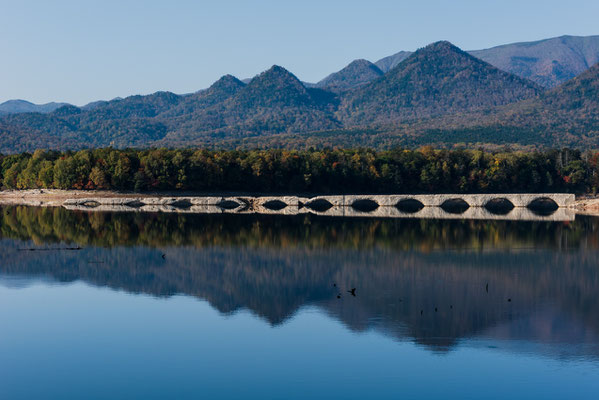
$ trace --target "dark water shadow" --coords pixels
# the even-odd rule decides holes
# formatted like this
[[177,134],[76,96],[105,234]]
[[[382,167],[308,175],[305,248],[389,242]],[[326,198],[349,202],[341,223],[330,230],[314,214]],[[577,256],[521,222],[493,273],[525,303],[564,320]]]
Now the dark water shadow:
[[306,203],[305,206],[306,207],[314,211],[321,212],[327,211],[328,210],[333,207],[333,204],[328,201],[324,199],[315,199],[317,200],[313,200]]
[[365,212],[371,212],[379,208],[379,204],[372,200],[364,199],[360,200],[358,200],[354,201],[351,205],[351,207],[358,211]]
[[529,209],[534,213],[538,215],[544,216],[548,216],[553,214],[559,207],[555,201],[549,198],[538,198],[529,203],[527,207]]
[[421,202],[417,200],[413,199],[405,199],[400,201],[399,201],[396,206],[399,210],[406,213],[411,213],[409,214],[415,213],[423,209],[425,205]]
[[455,199],[449,199],[442,203],[440,207],[447,213],[456,214],[462,214],[471,207],[466,201],[462,199],[457,198]]
[[216,205],[219,207],[226,210],[231,210],[239,208],[239,207],[243,205],[233,200],[224,200],[220,202]]
[[271,200],[264,203],[263,206],[268,209],[275,211],[278,211],[283,209],[287,207],[288,205],[284,202],[280,200]]
[[490,212],[497,215],[507,215],[515,208],[512,202],[505,198],[500,198],[496,199],[493,199],[486,203],[484,207]]

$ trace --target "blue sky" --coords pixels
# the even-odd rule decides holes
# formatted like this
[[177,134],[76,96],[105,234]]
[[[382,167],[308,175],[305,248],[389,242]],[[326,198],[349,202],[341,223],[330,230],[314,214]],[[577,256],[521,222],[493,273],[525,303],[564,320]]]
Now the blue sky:
[[0,102],[17,97],[35,102],[65,101],[81,105],[93,100],[168,90],[178,93],[192,92],[208,86],[224,74],[229,73],[242,78],[250,77],[276,64],[284,66],[303,80],[316,81],[359,57],[373,61],[401,50],[414,50],[436,40],[449,40],[463,49],[479,49],[512,42],[534,40],[567,34],[576,35],[599,35],[599,0],[544,1],[532,0],[475,1],[471,0],[422,0],[406,1],[368,0],[238,1],[228,0],[212,1],[54,0],[50,1],[0,0]]

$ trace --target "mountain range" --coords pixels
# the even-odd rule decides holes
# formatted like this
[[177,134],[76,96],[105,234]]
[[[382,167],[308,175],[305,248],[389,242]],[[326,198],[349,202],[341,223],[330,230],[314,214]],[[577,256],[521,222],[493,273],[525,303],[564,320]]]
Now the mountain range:
[[[532,42],[525,42],[503,45],[487,49],[469,51],[470,54],[498,68],[534,82],[544,87],[552,88],[578,75],[599,61],[599,36],[580,37],[576,36],[563,36]],[[385,73],[392,69],[412,54],[408,51],[401,51],[393,55],[381,59],[375,62],[376,66]]]
[[533,97],[541,93],[542,89],[532,82],[500,70],[474,57],[445,41],[441,41],[430,45],[412,54],[389,72],[356,90],[347,93],[343,98],[338,113],[339,117],[350,126],[360,126],[382,123],[392,124],[397,121],[403,121],[492,107],[510,103]]
[[445,41],[437,42],[411,53],[402,52],[374,63],[359,59],[315,84],[306,84],[278,65],[245,82],[230,75],[224,76],[207,89],[186,95],[164,92],[91,103],[83,107],[55,103],[39,106],[12,101],[0,105],[5,115],[0,116],[0,152],[11,153],[39,148],[72,149],[110,145],[120,147],[175,146],[250,147],[361,146],[386,147],[400,145],[475,143],[586,147],[599,145],[599,66],[590,64],[599,57],[599,36],[580,38],[567,36],[538,42],[514,44],[476,52],[466,52]]

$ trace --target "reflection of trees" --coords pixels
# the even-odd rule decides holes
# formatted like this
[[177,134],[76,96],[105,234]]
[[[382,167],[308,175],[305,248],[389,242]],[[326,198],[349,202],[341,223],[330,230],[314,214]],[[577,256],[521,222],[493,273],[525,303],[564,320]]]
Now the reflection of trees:
[[317,249],[330,247],[356,249],[382,247],[399,250],[415,249],[427,252],[436,249],[470,249],[544,247],[564,249],[582,246],[599,249],[599,219],[578,216],[575,222],[532,222],[457,220],[371,219],[365,220],[318,217],[309,215],[297,216],[217,215],[127,213],[112,213],[69,211],[62,208],[42,208],[18,206],[0,208],[0,233],[2,237],[32,240],[37,244],[67,242],[106,247],[121,245],[141,245],[153,247],[182,245],[199,247],[212,246],[239,246],[284,248],[305,247]]
[[[599,324],[596,314],[599,309],[599,273],[595,219],[581,218],[569,224],[459,221],[373,220],[239,216],[201,216],[77,213],[59,209],[38,209],[22,207],[3,211],[0,274],[50,277],[62,281],[82,280],[95,285],[164,297],[179,293],[204,299],[224,314],[247,308],[273,324],[283,323],[303,305],[317,305],[354,330],[379,329],[399,338],[410,338],[439,350],[451,348],[457,341],[519,318],[539,315],[543,322],[565,319],[580,330],[582,339],[549,323],[536,325],[546,341],[598,340]],[[35,239],[40,244],[71,242],[95,245],[78,252],[21,252],[15,250],[25,244],[8,238]],[[358,298],[345,296],[337,301],[333,281],[343,288],[358,287]],[[88,260],[102,260],[105,264],[89,264]],[[166,261],[159,257],[164,248],[167,254]],[[488,281],[490,288],[488,295],[483,288]]]

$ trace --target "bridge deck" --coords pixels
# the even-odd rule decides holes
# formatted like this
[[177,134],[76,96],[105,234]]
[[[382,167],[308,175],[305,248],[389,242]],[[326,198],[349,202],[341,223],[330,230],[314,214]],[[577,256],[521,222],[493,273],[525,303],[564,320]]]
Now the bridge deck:
[[246,196],[224,197],[217,196],[203,197],[152,197],[138,196],[126,198],[121,197],[107,198],[87,198],[69,199],[64,201],[64,205],[79,205],[87,203],[96,203],[102,205],[127,205],[137,202],[143,205],[172,205],[176,203],[187,202],[192,205],[218,205],[225,201],[237,202],[241,205],[256,205],[260,206],[273,201],[279,201],[288,206],[301,206],[320,200],[328,202],[333,206],[342,207],[351,207],[356,201],[371,201],[382,207],[393,207],[403,200],[415,200],[419,202],[425,207],[441,207],[446,201],[455,200],[463,200],[471,207],[484,207],[490,200],[504,199],[512,203],[514,207],[526,207],[536,200],[541,199],[548,199],[554,202],[559,208],[566,208],[575,206],[575,195],[558,193],[544,193],[542,194],[446,194],[424,195],[324,195],[307,198],[295,196],[264,196],[254,197]]

